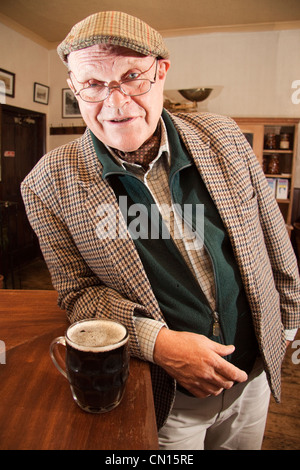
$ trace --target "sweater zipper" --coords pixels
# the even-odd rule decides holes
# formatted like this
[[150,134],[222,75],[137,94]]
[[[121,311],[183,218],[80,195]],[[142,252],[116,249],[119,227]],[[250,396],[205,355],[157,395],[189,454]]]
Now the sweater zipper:
[[213,335],[217,337],[221,337],[221,329],[219,321],[219,315],[216,311],[212,311],[213,319],[214,323],[213,324]]
[[[213,269],[214,280],[215,290],[215,298],[216,310],[210,309],[212,310],[213,324],[213,336],[215,336],[219,338],[221,342],[221,343],[225,344],[223,334],[220,323],[220,317],[218,311],[218,289],[216,277],[215,268],[209,248],[208,248],[206,244],[205,247],[210,259],[211,265]],[[209,304],[208,300],[207,301]]]

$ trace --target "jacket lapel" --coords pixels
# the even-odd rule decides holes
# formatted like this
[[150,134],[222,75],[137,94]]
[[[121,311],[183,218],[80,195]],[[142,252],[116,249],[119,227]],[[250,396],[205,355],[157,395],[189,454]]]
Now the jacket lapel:
[[252,239],[249,235],[249,208],[255,200],[249,175],[246,168],[232,143],[226,139],[226,135],[212,143],[206,132],[202,132],[197,128],[186,123],[181,119],[171,116],[175,126],[194,161],[201,176],[218,210],[231,241],[236,258],[243,275],[249,279],[253,277],[252,267],[255,256],[250,256],[252,248],[248,246],[247,240]]

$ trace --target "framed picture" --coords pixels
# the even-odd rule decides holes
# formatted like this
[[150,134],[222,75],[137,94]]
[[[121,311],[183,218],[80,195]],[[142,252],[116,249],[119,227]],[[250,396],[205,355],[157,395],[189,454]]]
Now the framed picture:
[[34,94],[33,99],[35,102],[43,104],[48,105],[49,97],[49,87],[36,82],[34,84]]
[[10,72],[3,69],[0,69],[0,82],[2,82],[2,85],[1,90],[4,89],[4,92],[6,96],[14,97],[15,95],[15,74]]
[[62,89],[62,118],[81,118],[81,115],[77,100],[73,93],[69,88],[64,88],[66,89]]

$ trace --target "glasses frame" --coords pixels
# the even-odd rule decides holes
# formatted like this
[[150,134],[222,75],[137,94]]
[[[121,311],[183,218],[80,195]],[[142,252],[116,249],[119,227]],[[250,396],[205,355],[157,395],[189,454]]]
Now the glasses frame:
[[[132,97],[133,96],[140,96],[148,93],[151,89],[152,85],[156,83],[157,72],[158,60],[156,57],[154,61],[148,69],[144,71],[139,73],[138,77],[148,72],[153,66],[156,61],[156,65],[154,77],[152,81],[149,79],[139,78],[122,80],[116,85],[103,84],[103,87],[107,89],[107,93],[106,97],[100,100],[92,101],[84,99],[81,95],[81,92],[93,87],[91,86],[84,87],[79,90],[74,92],[74,96],[79,96],[84,102],[93,103],[99,103],[105,101],[110,95],[113,90],[118,89],[123,95]],[[149,90],[141,93],[133,94],[129,94],[125,92],[122,88],[122,84],[125,84],[129,82],[134,82],[141,81],[147,80],[150,84]],[[72,80],[71,74],[73,74],[77,82],[77,80],[73,72],[69,71],[68,73],[73,87],[75,91],[76,89]]]

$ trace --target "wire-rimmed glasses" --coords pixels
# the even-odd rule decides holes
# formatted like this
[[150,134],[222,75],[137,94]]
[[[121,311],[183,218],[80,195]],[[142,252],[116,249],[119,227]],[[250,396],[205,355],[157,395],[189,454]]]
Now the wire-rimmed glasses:
[[[79,96],[83,101],[91,103],[96,103],[101,102],[108,98],[111,92],[115,89],[119,89],[124,95],[129,96],[139,96],[147,93],[150,91],[151,87],[156,81],[157,69],[157,64],[158,62],[156,58],[149,68],[145,71],[139,73],[137,78],[121,80],[118,84],[114,85],[110,85],[103,82],[97,82],[95,79],[95,83],[89,85],[74,93],[76,97]],[[151,69],[155,62],[156,62],[155,74],[152,82],[150,79],[138,78],[142,75],[147,72]],[[70,71],[69,73],[71,81],[72,81],[71,74],[75,75]],[[75,90],[73,82],[72,83]]]

